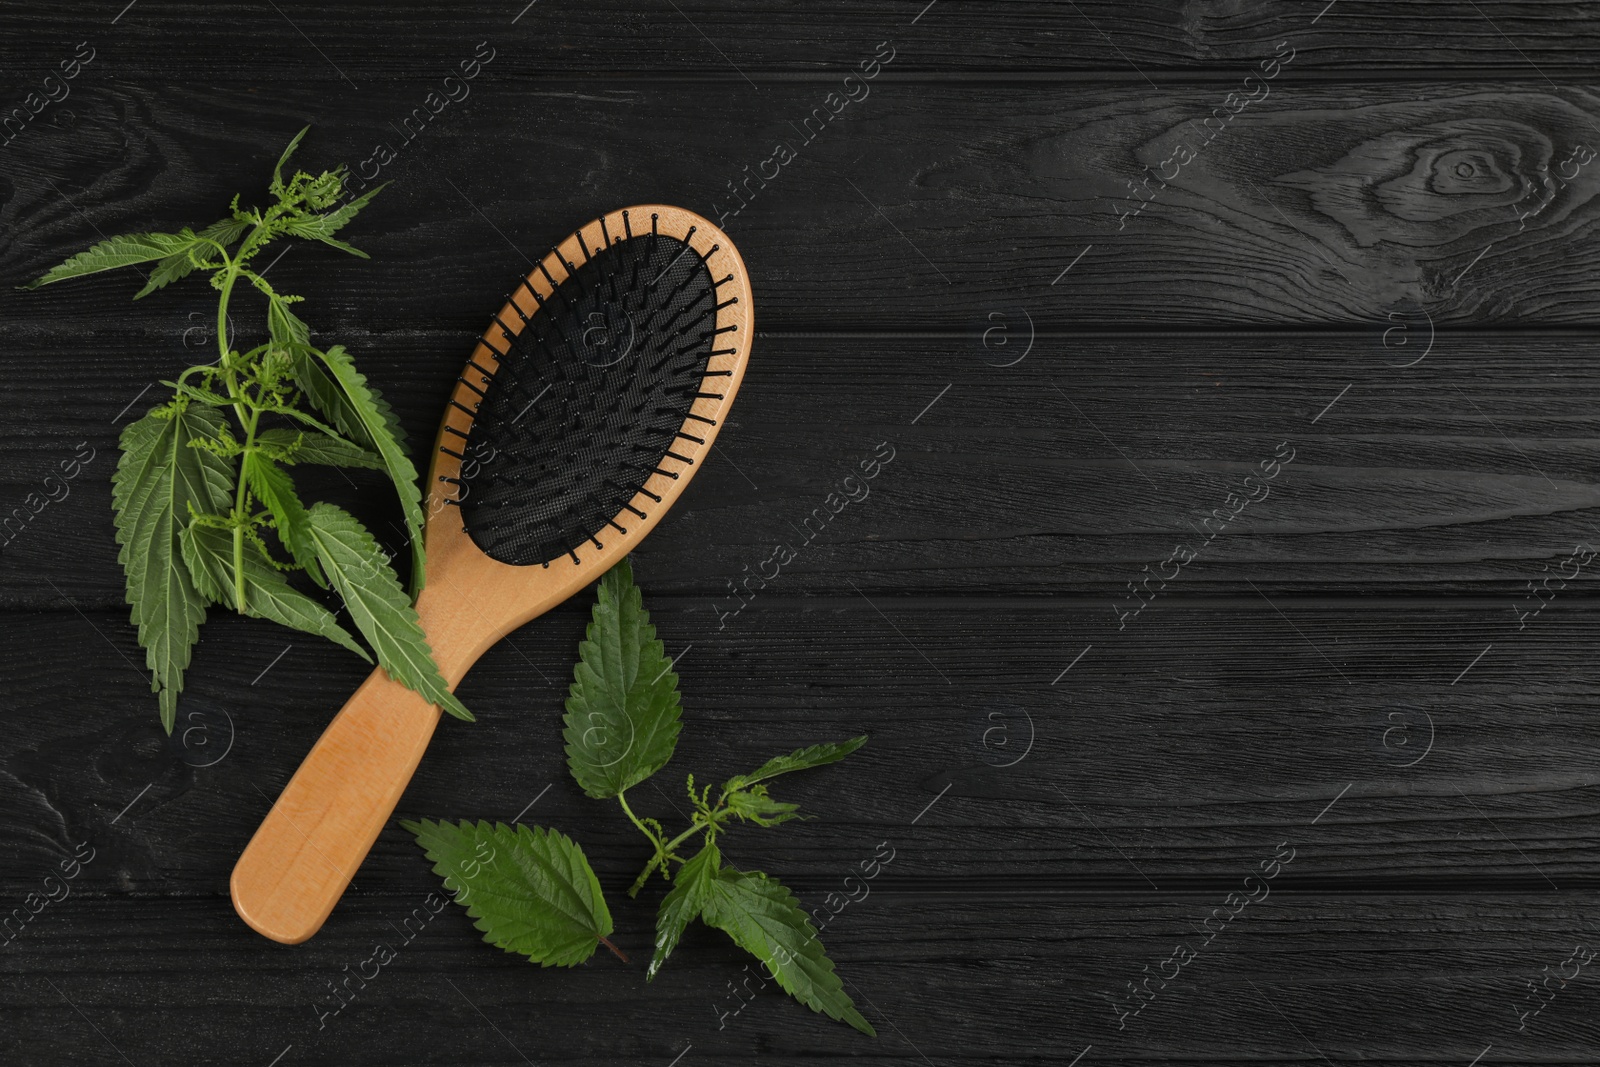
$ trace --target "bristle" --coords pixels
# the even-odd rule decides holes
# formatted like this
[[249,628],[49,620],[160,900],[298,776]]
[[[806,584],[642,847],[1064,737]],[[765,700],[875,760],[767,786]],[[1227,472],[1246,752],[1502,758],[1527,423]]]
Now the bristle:
[[[567,292],[558,284],[545,266],[542,259],[537,266],[552,289],[552,293],[556,295],[560,295],[568,308],[572,307]],[[547,310],[543,306],[541,303],[541,310]]]
[[[616,520],[626,514],[647,518],[632,502],[639,495],[659,503],[664,499],[644,486],[649,478],[680,479],[691,458],[671,449],[678,439],[704,445],[704,439],[685,432],[685,418],[714,427],[716,421],[689,413],[697,399],[724,395],[702,391],[719,317],[733,300],[719,301],[705,254],[685,241],[660,233],[660,216],[653,213],[649,235],[634,230],[625,212],[622,235],[612,235],[603,221],[594,247],[581,232],[575,236],[582,263],[555,255],[568,274],[558,285],[544,261],[536,268],[551,288],[543,296],[522,280],[536,307],[514,334],[506,330],[506,348],[493,374],[469,364],[483,378],[462,381],[481,396],[466,455],[478,456],[477,445],[493,445],[483,461],[463,464],[463,479],[472,490],[462,514],[471,538],[492,557],[511,564],[547,563],[592,542],[606,528],[627,532]],[[680,469],[662,466],[671,459]]]
[[586,283],[585,276],[574,263],[563,258],[562,261],[567,270],[569,282],[575,282],[579,290],[578,297],[580,301],[587,302],[591,296]]

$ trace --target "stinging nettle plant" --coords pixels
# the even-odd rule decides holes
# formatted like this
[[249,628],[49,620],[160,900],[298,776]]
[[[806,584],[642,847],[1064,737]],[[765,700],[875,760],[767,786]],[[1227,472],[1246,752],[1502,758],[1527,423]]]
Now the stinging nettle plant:
[[[815,745],[771,759],[754,771],[725,780],[713,801],[711,783],[697,791],[692,773],[687,779],[691,826],[669,839],[659,820],[635,816],[625,792],[659,772],[673,756],[681,727],[678,682],[625,559],[602,577],[566,704],[564,739],[569,771],[587,797],[616,800],[622,812],[649,841],[653,853],[628,892],[635,897],[655,872],[672,885],[659,904],[654,951],[645,976],[652,981],[695,919],[726,933],[738,946],[756,957],[779,986],[809,1008],[875,1037],[875,1030],[853,1005],[806,912],[782,883],[764,873],[726,866],[717,838],[738,821],[769,828],[800,817],[798,805],[771,798],[766,782],[781,775],[837,762],[864,745],[867,737]],[[614,925],[598,879],[579,844],[557,830],[542,827],[426,820],[403,822],[488,942],[545,966],[575,966],[589,959],[602,943],[627,962],[610,940]]]
[[[321,589],[333,588],[382,667],[394,678],[461,719],[473,717],[446,688],[412,606],[424,574],[421,492],[394,413],[342,347],[312,345],[309,326],[291,310],[304,297],[278,293],[252,265],[263,249],[282,236],[317,241],[365,259],[367,254],[335,237],[384,186],[340,205],[344,168],[313,175],[298,170],[285,182],[282,170],[310,127],[296,134],[274,168],[268,208],[241,209],[235,195],[229,216],[195,232],[129,234],[109,238],[63,262],[24,288],[34,288],[106,270],[155,263],[136,299],[204,270],[219,293],[216,323],[218,358],[161,383],[174,390],[171,399],[149,410],[120,434],[121,459],[113,479],[113,509],[127,596],[168,734],[172,731],[185,670],[209,605],[219,605],[333,640],[371,662],[368,654],[325,605],[289,585],[288,575],[302,571]],[[380,545],[354,516],[330,503],[302,504],[289,469],[301,463],[385,471],[399,495],[411,548],[412,588],[408,596]],[[265,297],[269,340],[241,353],[228,335],[230,299],[242,281]]]

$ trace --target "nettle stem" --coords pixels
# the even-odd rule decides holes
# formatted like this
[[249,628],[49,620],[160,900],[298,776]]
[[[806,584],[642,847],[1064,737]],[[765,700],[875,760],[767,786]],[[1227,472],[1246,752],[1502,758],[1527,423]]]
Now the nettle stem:
[[663,843],[660,837],[649,829],[633,812],[627,803],[624,794],[619,793],[617,799],[628,818],[650,840],[655,851],[629,890],[629,897],[635,897],[658,866],[670,877],[667,864],[677,846],[696,834],[706,832],[710,827],[697,817],[689,828],[669,842]]
[[701,832],[706,829],[706,825],[697,820],[692,826],[663,847],[663,852],[669,856],[677,846],[697,832]]
[[648,828],[634,813],[626,801],[625,792],[619,792],[616,798],[622,809],[633,824],[648,838],[659,853],[662,848],[662,843],[659,837]]
[[232,290],[239,274],[240,267],[238,261],[228,256],[225,249],[222,253],[225,263],[226,273],[223,278],[218,305],[216,330],[219,353],[219,366],[224,370],[224,381],[233,400],[235,413],[243,428],[245,421],[244,402],[237,383],[237,372],[232,362],[227,331],[227,312]]
[[[233,364],[227,331],[227,312],[232,290],[240,269],[238,262],[224,253],[227,264],[218,305],[216,332],[219,351],[219,365],[223,368],[225,385],[234,401],[234,411],[246,436],[244,452],[251,451],[260,411],[246,412],[246,398],[237,381],[237,369]],[[235,503],[232,513],[235,608],[242,614],[247,610],[243,569],[247,491],[242,475],[238,481]]]
[[[260,221],[240,246],[237,256],[229,256],[225,248],[218,245],[225,265],[217,311],[216,330],[220,367],[236,416],[245,435],[239,461],[255,449],[255,439],[261,412],[258,398],[254,403],[237,380],[240,368],[236,366],[228,332],[228,309],[233,289],[249,253],[266,226]],[[242,615],[247,609],[244,572],[245,533],[249,520],[247,486],[241,470],[232,514],[235,607]]]
[[[246,483],[241,471],[233,515],[234,525],[234,560],[236,607],[241,614],[246,611],[245,586],[243,567],[245,527],[243,523],[248,522],[246,490]],[[259,409],[252,407],[245,427],[246,435],[241,458],[253,450],[258,425],[261,413]]]

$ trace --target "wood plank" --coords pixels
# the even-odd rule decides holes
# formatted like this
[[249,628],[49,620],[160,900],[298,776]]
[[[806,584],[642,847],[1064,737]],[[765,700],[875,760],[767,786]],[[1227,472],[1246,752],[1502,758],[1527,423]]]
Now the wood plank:
[[[1523,896],[1349,894],[1312,898],[1279,890],[1238,912],[1206,946],[1197,929],[1255,867],[1253,860],[1227,888],[1207,894],[1019,897],[1000,894],[958,900],[878,890],[838,913],[823,937],[879,1038],[875,1042],[765,989],[734,1016],[730,986],[757,972],[720,933],[692,927],[656,982],[641,975],[652,936],[649,908],[619,902],[617,940],[634,958],[627,966],[603,954],[575,970],[541,969],[482,944],[461,909],[450,906],[405,940],[400,925],[434,888],[421,875],[408,880],[408,891],[362,901],[315,940],[289,949],[267,943],[234,921],[226,900],[70,899],[41,914],[40,927],[0,957],[1,1051],[16,1062],[182,1063],[282,1063],[515,1065],[530,1061],[585,1064],[701,1062],[802,1064],[825,1056],[872,1064],[1069,1062],[1092,1046],[1082,1063],[1468,1063],[1492,1044],[1491,1062],[1545,1065],[1586,1063],[1597,1037],[1591,964],[1518,1033],[1518,1012],[1531,1006],[1524,983],[1554,973],[1578,945],[1594,947],[1595,931],[1579,901]],[[1197,955],[1121,1029],[1108,998],[1147,974],[1170,975],[1161,965],[1181,943]],[[338,1015],[317,1015],[329,981],[360,970],[381,943],[396,954]],[[1317,843],[1297,834],[1295,866],[1314,855]]]
[[[582,222],[628,202],[675,202],[723,222],[749,262],[762,329],[970,330],[997,309],[1025,308],[1041,329],[1335,325],[1371,330],[1403,316],[1444,326],[1588,324],[1596,317],[1594,228],[1600,167],[1581,164],[1600,114],[1600,100],[1584,89],[1437,82],[1406,86],[1290,86],[1285,77],[1221,130],[1201,125],[1223,97],[1215,85],[1131,93],[1120,87],[889,84],[831,118],[818,86],[785,84],[730,99],[723,86],[672,82],[644,88],[498,83],[407,140],[397,126],[416,101],[394,88],[333,97],[313,85],[251,90],[84,86],[74,129],[12,144],[0,196],[0,273],[20,284],[107,233],[138,226],[200,224],[223,213],[233,191],[257,189],[277,146],[308,120],[319,126],[304,162],[362,167],[380,140],[399,154],[366,172],[397,181],[348,233],[376,257],[368,264],[305,248],[294,250],[272,276],[280,287],[317,294],[306,310],[315,326],[347,313],[391,329],[476,328],[528,260]],[[0,306],[21,338],[70,324],[79,333],[126,315],[127,278],[24,294],[0,293]],[[150,301],[165,330],[181,338],[205,292]],[[796,154],[781,166],[780,139]]]
[[[1556,572],[1578,544],[1600,544],[1592,473],[1600,464],[1600,350],[1590,338],[1441,335],[1416,367],[1392,366],[1422,355],[1429,340],[1425,319],[1341,336],[1146,337],[1134,351],[1122,335],[1029,337],[1026,319],[1013,311],[991,321],[990,332],[916,337],[762,335],[727,433],[674,512],[643,546],[655,593],[729,600],[729,583],[771,576],[773,594],[881,592],[1085,594],[1108,606],[1133,596],[1128,584],[1166,573],[1176,545],[1197,553],[1161,596],[1255,595],[1248,582],[1279,593],[1494,596],[1509,620],[1513,605],[1560,587]],[[0,605],[115,608],[123,588],[110,521],[109,488],[118,431],[161,392],[144,390],[197,357],[162,322],[141,303],[136,323],[98,331],[75,350],[71,402],[60,403],[61,340],[25,339],[6,353],[11,406],[0,432],[0,518],[10,542],[0,549]],[[434,434],[442,403],[477,332],[372,333],[334,327],[401,415],[419,457]],[[323,496],[353,508],[393,547],[401,547],[396,504],[376,474],[317,472],[302,476],[308,499]],[[1287,441],[1296,456],[1273,480],[1243,483]],[[885,441],[894,459],[869,481],[859,475]],[[1265,491],[1224,527],[1211,515]],[[92,456],[69,483],[58,470]],[[796,557],[780,567],[773,554],[786,544]]]
[[1345,0],[1288,5],[1213,5],[1192,10],[1153,0],[936,0],[772,0],[759,13],[708,0],[663,5],[637,0],[614,0],[600,9],[557,4],[467,2],[451,6],[448,19],[422,0],[405,0],[370,11],[295,3],[269,7],[188,0],[85,21],[50,11],[6,13],[6,66],[23,93],[56,66],[54,58],[88,36],[106,59],[104,67],[132,67],[151,82],[320,83],[335,91],[363,91],[384,80],[438,81],[485,39],[506,59],[495,74],[528,78],[554,71],[624,76],[645,72],[762,83],[777,75],[826,75],[852,64],[880,38],[904,40],[910,71],[994,76],[1091,74],[1134,82],[1172,68],[1241,75],[1281,39],[1293,39],[1307,69],[1374,78],[1392,76],[1397,68],[1491,73],[1533,82],[1544,76],[1589,78],[1597,7],[1591,2],[1542,4],[1528,0],[1413,0],[1402,8],[1376,0]]
[[[680,823],[682,774],[719,780],[798,746],[867,732],[874,740],[848,763],[788,782],[780,791],[818,818],[777,832],[744,829],[728,840],[727,854],[808,883],[842,851],[928,833],[941,847],[912,857],[895,873],[938,883],[1027,876],[1059,886],[1212,886],[1283,835],[1314,825],[1322,845],[1295,873],[1309,885],[1471,886],[1570,891],[1600,882],[1600,773],[1585,659],[1600,635],[1600,615],[1586,608],[1554,607],[1519,633],[1502,605],[1401,602],[1156,604],[1120,633],[1107,606],[1062,600],[881,596],[760,598],[723,628],[707,600],[649,597],[656,624],[681,673],[686,725],[677,760],[655,784],[635,790],[643,812]],[[366,671],[351,654],[253,620],[219,616],[208,623],[188,677],[174,740],[162,738],[130,629],[118,614],[0,613],[0,672],[8,681],[8,744],[0,765],[0,851],[10,857],[0,883],[19,896],[85,839],[111,858],[84,873],[85,888],[171,895],[222,894],[234,860],[294,767]],[[579,835],[604,878],[629,880],[644,859],[634,829],[570,784],[558,741],[559,712],[589,607],[580,600],[520,630],[477,665],[460,692],[479,724],[445,723],[399,807],[398,816],[512,818],[537,798],[531,818]],[[355,881],[372,893],[418,863],[415,844],[391,825]],[[640,581],[650,589],[650,560],[639,560]]]

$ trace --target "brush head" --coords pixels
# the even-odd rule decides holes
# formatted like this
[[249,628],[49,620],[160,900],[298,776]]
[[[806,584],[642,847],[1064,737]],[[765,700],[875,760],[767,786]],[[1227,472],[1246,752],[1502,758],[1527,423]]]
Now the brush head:
[[625,539],[668,503],[702,458],[738,383],[750,343],[749,288],[741,263],[726,236],[707,221],[678,208],[632,208],[595,221],[552,250],[507,299],[461,377],[441,434],[436,480],[451,486],[467,536],[490,558],[514,566],[543,565],[603,548],[609,540]]

